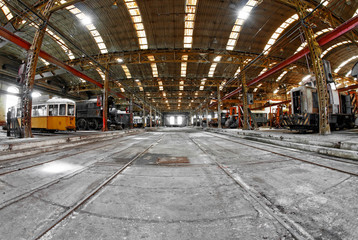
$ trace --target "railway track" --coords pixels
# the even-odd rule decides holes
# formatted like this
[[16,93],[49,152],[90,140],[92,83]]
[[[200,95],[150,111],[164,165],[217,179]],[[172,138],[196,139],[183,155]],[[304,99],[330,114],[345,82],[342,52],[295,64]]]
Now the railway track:
[[[90,149],[93,149],[93,141],[89,141],[80,145],[81,147],[88,146],[90,146],[78,152],[72,153],[68,153],[62,156],[59,156],[53,159],[38,162],[38,160],[28,162],[29,156],[13,158],[9,159],[11,160],[5,161],[6,160],[1,161],[0,171],[4,169],[14,168],[16,169],[9,170],[2,172],[0,172],[0,176],[3,176],[12,173],[28,169],[42,165],[48,163],[63,159],[63,158],[72,157],[86,152]],[[110,144],[107,143],[112,140],[114,139],[112,138],[101,141],[104,143],[97,146],[96,147],[96,148],[107,147],[115,146],[123,142],[123,141]],[[51,151],[52,154],[55,154],[60,153],[67,149],[71,148],[72,150],[73,146],[70,145],[65,148],[61,149],[62,150]],[[16,164],[11,164],[7,166],[3,166],[7,163],[13,163],[11,162],[16,162]],[[26,160],[26,163],[22,162],[18,163],[20,161],[24,161],[22,160]],[[132,135],[128,136],[123,136],[125,137],[129,137],[134,136],[136,135]],[[26,166],[21,166],[21,165],[25,165]],[[30,163],[30,165],[26,165],[29,164]],[[99,141],[94,141],[97,142]]]
[[280,224],[291,233],[292,237],[298,240],[312,240],[315,238],[305,230],[302,226],[291,219],[285,214],[283,213],[275,206],[265,198],[258,192],[243,181],[241,177],[231,172],[228,168],[223,165],[216,159],[215,155],[211,153],[201,146],[201,144],[196,141],[191,137],[188,138],[205,154],[228,176],[245,191],[249,200],[254,206],[258,204],[262,208],[272,217]]
[[154,143],[153,143],[143,151],[138,154],[122,167],[110,176],[108,178],[95,188],[86,196],[77,202],[74,206],[69,209],[58,218],[50,225],[41,230],[33,239],[37,240],[42,238],[43,237],[50,231],[54,228],[64,220],[66,219],[73,213],[77,210],[81,208],[81,207],[95,196],[117,177],[117,176],[130,166],[135,161],[146,153],[152,148],[159,143],[162,139],[162,137],[161,137]]
[[[342,168],[333,167],[328,164],[319,163],[312,161],[292,156],[282,153],[256,146],[246,143],[248,142],[252,142],[256,144],[258,144],[257,143],[251,140],[246,140],[245,138],[245,141],[241,140],[241,141],[237,140],[237,138],[229,136],[227,137],[223,137],[222,135],[214,133],[206,133],[208,134],[224,140],[240,144],[248,147],[267,152],[280,156],[294,160],[317,166],[320,167],[332,170],[338,172],[348,174],[355,177],[358,177],[358,171],[356,172],[344,170],[344,168],[350,168],[351,166],[355,166],[358,170],[358,163],[353,161],[349,161],[341,159],[330,157],[330,161],[334,161],[339,163],[342,164]],[[222,148],[233,153],[235,153],[232,149],[228,148],[223,147],[225,146],[219,146]],[[259,143],[261,144],[259,145],[266,146],[270,146],[270,144]],[[287,150],[289,148],[279,147],[275,145],[273,145],[277,148],[285,149]],[[326,155],[325,158],[327,158]]]
[[[110,140],[117,138],[133,135],[139,134],[135,132],[128,132],[125,136],[121,135],[100,136],[96,138],[92,138],[93,135],[82,135],[78,136],[78,140],[73,141],[69,138],[65,139],[62,143],[51,144],[44,147],[37,147],[21,149],[17,150],[5,151],[2,152],[2,155],[0,155],[0,162],[7,161],[13,159],[21,159],[26,158],[42,153],[56,150],[60,151],[71,147],[78,146],[85,144],[90,144],[96,142]],[[12,146],[10,147],[11,143],[8,148],[12,148]],[[88,139],[85,137],[89,137]]]
[[[106,159],[116,155],[134,146],[132,145],[129,146],[124,148],[120,150],[110,154],[104,156],[93,163],[76,171],[70,173],[58,178],[51,181],[49,181],[27,191],[21,194],[9,199],[5,201],[0,204],[0,210],[27,197],[30,196],[35,193],[51,186],[61,181],[61,180],[70,178],[76,175],[81,173],[86,170],[92,167]],[[115,143],[116,146],[119,143]]]

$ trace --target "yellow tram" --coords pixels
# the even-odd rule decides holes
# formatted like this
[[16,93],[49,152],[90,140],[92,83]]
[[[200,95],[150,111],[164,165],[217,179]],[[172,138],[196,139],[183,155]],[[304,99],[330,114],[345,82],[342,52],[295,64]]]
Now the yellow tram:
[[[46,101],[34,100],[32,107],[32,114],[31,123],[32,129],[38,129],[50,131],[69,131],[76,130],[75,112],[75,102],[69,99],[60,99],[54,98]],[[18,108],[17,115],[18,119],[22,118],[21,117],[21,109]]]

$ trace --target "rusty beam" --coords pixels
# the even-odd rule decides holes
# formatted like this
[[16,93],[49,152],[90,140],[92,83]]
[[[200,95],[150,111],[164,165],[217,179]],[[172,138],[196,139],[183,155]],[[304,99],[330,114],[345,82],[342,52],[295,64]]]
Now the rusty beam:
[[[350,31],[358,26],[358,16],[356,16],[347,21],[329,33],[325,35],[318,40],[318,45],[322,46],[341,36]],[[281,70],[285,67],[300,59],[309,53],[309,50],[310,49],[306,48],[295,54],[289,58],[280,63],[276,65],[272,68],[267,71],[263,74],[250,81],[247,85],[250,86],[255,84],[261,81],[267,77]],[[227,94],[223,97],[223,100],[227,99],[235,95],[240,92],[241,92],[242,88],[240,87],[235,90]]]
[[67,7],[79,2],[83,2],[85,0],[71,0],[63,4],[55,6],[50,10],[51,12],[52,13],[56,11],[60,10]]
[[[101,88],[103,88],[103,84],[96,81],[83,73],[68,65],[64,63],[56,58],[41,50],[39,54],[40,57],[53,64],[84,80],[85,80]],[[0,36],[6,39],[20,47],[26,50],[29,50],[31,45],[30,43],[16,35],[10,32],[4,28],[0,26]],[[126,98],[125,96],[120,93],[111,91],[118,97],[121,98]]]

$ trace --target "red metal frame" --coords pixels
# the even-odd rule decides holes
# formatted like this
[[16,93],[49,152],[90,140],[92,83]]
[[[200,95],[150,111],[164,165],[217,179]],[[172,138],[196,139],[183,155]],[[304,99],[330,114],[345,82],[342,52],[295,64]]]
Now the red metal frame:
[[[70,66],[64,63],[56,58],[41,50],[39,54],[40,57],[53,64],[59,67],[64,69],[69,72],[78,77],[92,83],[101,88],[103,88],[103,84],[100,83],[81,72]],[[0,36],[6,39],[22,48],[26,50],[30,49],[31,44],[25,40],[14,34],[2,27],[0,27]],[[125,96],[119,93],[112,91],[116,95],[121,98],[126,98]]]
[[[326,44],[348,32],[358,26],[358,16],[356,16],[345,22],[329,33],[325,35],[318,40],[319,45],[322,46]],[[289,58],[278,64],[272,68],[261,75],[250,81],[247,85],[248,86],[254,85],[255,84],[261,81],[265,78],[279,71],[290,64],[298,60],[303,57],[310,52],[307,46],[306,48],[295,54]],[[223,100],[224,100],[231,97],[240,92],[241,92],[242,88],[240,87],[235,90],[225,95],[222,99]],[[216,103],[214,103],[209,106],[211,107],[216,105]]]

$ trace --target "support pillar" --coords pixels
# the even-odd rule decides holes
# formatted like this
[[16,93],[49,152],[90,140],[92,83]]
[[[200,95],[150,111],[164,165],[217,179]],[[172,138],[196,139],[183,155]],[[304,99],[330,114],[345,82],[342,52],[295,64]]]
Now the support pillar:
[[152,108],[150,105],[150,119],[149,117],[150,123],[150,128],[152,128]]
[[105,76],[103,92],[103,124],[102,131],[108,131],[108,127],[107,123],[108,117],[108,108],[109,110],[108,102],[109,84],[109,65],[107,65],[106,72],[105,71]]
[[208,108],[209,102],[207,103],[206,112],[206,126],[208,129],[209,125],[209,119]]
[[155,108],[154,111],[154,127],[157,127],[157,112]]
[[221,96],[220,89],[220,85],[217,85],[217,93],[218,109],[218,128],[222,128],[221,119]]
[[300,0],[294,0],[297,8],[298,13],[302,22],[302,26],[310,53],[312,65],[316,80],[317,91],[318,95],[319,109],[319,134],[323,135],[327,135],[331,133],[329,122],[329,115],[328,110],[329,98],[328,94],[327,85],[324,72],[323,63],[321,56],[322,51],[319,44],[316,39],[313,31],[309,23],[305,23],[303,19],[306,15],[306,11],[305,7]]
[[200,127],[203,127],[203,111],[201,108],[200,113],[199,119],[200,121]]
[[130,129],[133,129],[133,97],[135,96],[131,95],[130,100],[129,113],[130,111]]
[[248,119],[249,121],[248,114],[248,108],[247,91],[247,87],[245,73],[242,73],[242,78],[241,76],[242,81],[243,97],[243,108],[244,112],[243,123],[243,130],[248,130]]
[[27,138],[33,137],[32,135],[31,126],[32,104],[32,97],[31,95],[33,90],[34,82],[36,71],[37,63],[43,40],[48,21],[51,15],[50,9],[53,7],[55,0],[49,0],[46,5],[42,12],[43,18],[47,20],[40,24],[40,26],[36,32],[31,46],[27,54],[27,58],[23,90],[22,103],[23,112],[22,125],[22,130],[24,133],[24,137]]
[[145,105],[143,101],[143,111],[142,116],[143,128],[147,127],[146,126],[146,116]]
[[6,125],[6,117],[8,109],[6,109],[6,95],[4,94],[0,94],[0,126],[5,125]]

